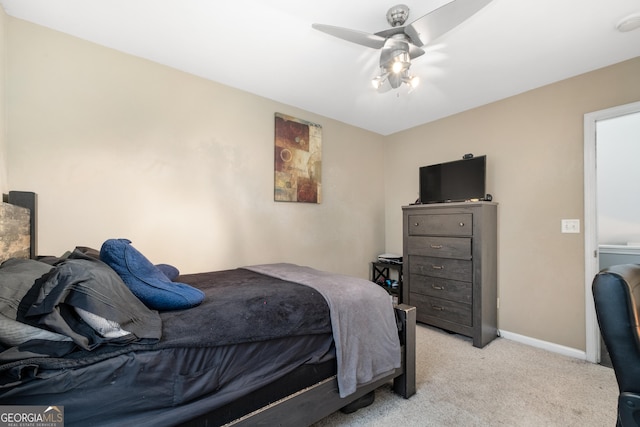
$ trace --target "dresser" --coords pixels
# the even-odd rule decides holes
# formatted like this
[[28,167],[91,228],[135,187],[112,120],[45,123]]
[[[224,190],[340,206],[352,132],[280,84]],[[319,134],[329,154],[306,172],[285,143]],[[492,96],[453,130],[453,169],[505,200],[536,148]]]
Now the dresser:
[[464,202],[403,206],[403,259],[404,263],[403,302],[416,307],[417,321],[470,337],[475,347],[483,347],[497,336],[497,204],[489,202]]

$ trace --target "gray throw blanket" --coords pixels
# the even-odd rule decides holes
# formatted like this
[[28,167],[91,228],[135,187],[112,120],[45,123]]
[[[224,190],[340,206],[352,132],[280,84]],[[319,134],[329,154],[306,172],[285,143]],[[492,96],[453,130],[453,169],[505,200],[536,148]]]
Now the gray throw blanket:
[[337,375],[340,396],[345,397],[355,392],[357,387],[379,379],[401,366],[401,353],[395,316],[391,300],[385,290],[369,281],[353,277],[316,270],[308,267],[291,264],[269,264],[244,267],[249,270],[280,279],[309,286],[321,293],[329,305],[336,352],[338,374]]

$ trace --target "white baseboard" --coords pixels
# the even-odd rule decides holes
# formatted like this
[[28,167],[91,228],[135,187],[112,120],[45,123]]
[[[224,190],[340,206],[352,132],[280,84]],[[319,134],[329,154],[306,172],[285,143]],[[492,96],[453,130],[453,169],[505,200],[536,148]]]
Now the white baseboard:
[[586,352],[581,350],[576,349],[545,341],[510,332],[502,330],[500,330],[498,335],[506,339],[514,341],[542,349],[567,356],[587,361]]

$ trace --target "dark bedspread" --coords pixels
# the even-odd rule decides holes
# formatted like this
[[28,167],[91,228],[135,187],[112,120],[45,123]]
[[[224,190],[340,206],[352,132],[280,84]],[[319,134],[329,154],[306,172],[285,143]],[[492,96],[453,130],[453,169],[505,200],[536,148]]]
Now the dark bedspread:
[[19,360],[0,365],[0,401],[4,388],[37,378],[39,369],[71,368],[92,364],[105,359],[133,351],[155,350],[167,348],[212,347],[248,342],[257,342],[283,337],[331,333],[329,310],[325,300],[317,291],[306,286],[284,281],[242,269],[180,276],[179,281],[199,287],[207,296],[201,305],[187,310],[162,312],[160,316],[162,321],[162,339],[156,344],[133,343],[126,345],[102,345],[91,351],[79,349],[64,357],[39,357]]
[[178,281],[196,286],[205,291],[207,297],[200,307],[193,309],[193,313],[204,311],[213,311],[219,313],[206,318],[207,322],[203,326],[201,318],[190,318],[178,312],[166,312],[161,315],[164,323],[171,325],[163,328],[163,339],[174,345],[190,345],[188,334],[196,324],[202,329],[196,338],[212,344],[233,344],[239,342],[253,342],[288,336],[312,335],[332,332],[328,305],[320,293],[312,288],[242,269],[179,276]]
[[201,305],[187,310],[161,312],[162,336],[159,342],[152,344],[138,342],[125,345],[102,344],[90,351],[79,348],[64,357],[34,357],[0,365],[0,405],[62,405],[65,410],[65,424],[71,426],[104,425],[172,426],[225,405],[291,372],[302,365],[322,362],[334,357],[329,309],[323,297],[315,289],[241,269],[179,276],[179,280],[202,289],[207,296]]

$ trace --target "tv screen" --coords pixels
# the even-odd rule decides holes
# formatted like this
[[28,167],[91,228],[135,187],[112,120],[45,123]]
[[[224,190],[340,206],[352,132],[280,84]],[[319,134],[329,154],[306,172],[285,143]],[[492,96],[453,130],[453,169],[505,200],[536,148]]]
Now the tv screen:
[[420,167],[419,174],[420,203],[430,203],[478,200],[485,199],[486,156],[478,156],[473,158]]

